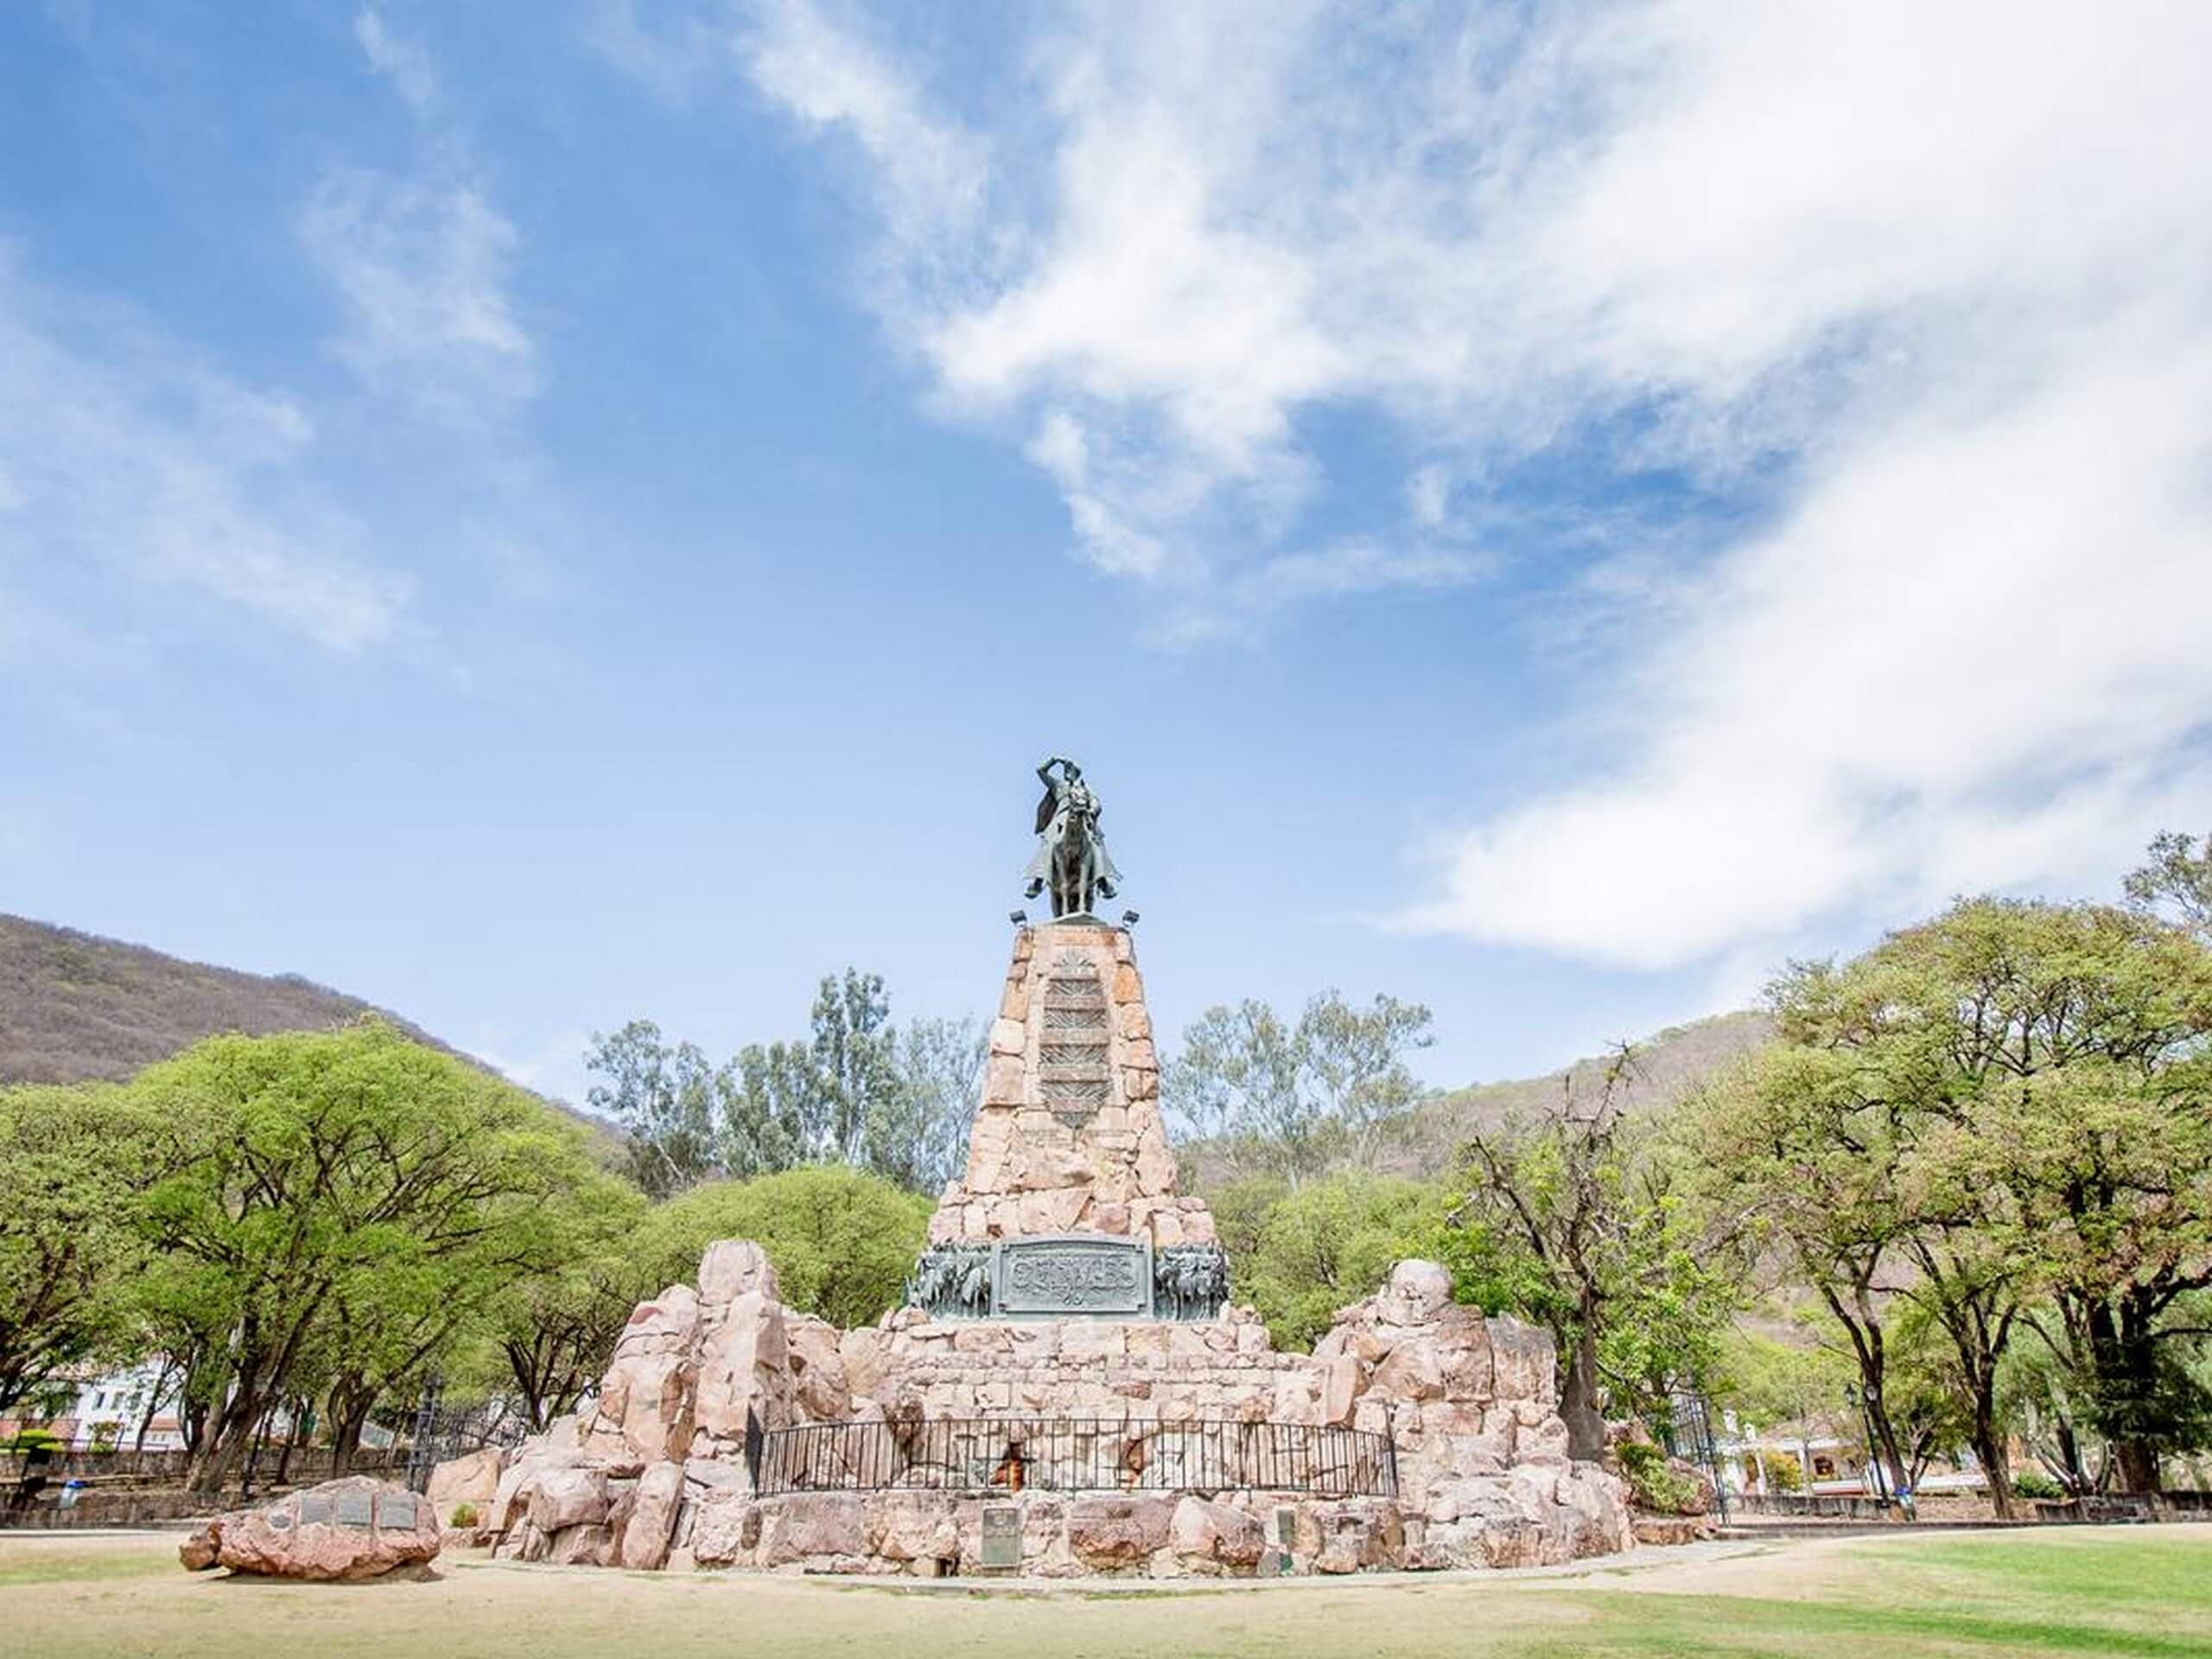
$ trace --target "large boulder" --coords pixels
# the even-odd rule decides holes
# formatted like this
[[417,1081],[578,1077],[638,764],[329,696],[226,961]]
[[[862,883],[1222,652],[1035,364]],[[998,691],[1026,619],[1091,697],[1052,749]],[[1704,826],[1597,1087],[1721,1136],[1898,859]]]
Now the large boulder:
[[548,1469],[537,1478],[528,1501],[528,1518],[541,1531],[550,1535],[569,1527],[601,1525],[607,1520],[611,1502],[606,1472],[596,1467],[573,1466]]
[[436,1465],[430,1475],[424,1495],[442,1525],[452,1527],[455,1512],[464,1505],[474,1511],[480,1526],[497,1490],[505,1465],[506,1451],[494,1445]]
[[865,1499],[858,1493],[796,1493],[767,1504],[762,1535],[762,1566],[773,1567],[825,1558],[860,1558],[871,1553],[872,1533]]
[[641,1476],[631,1498],[627,1516],[620,1535],[619,1565],[632,1570],[658,1570],[665,1565],[683,1496],[685,1482],[684,1466],[672,1461],[651,1465]]
[[713,1242],[702,1255],[699,1271],[698,1299],[702,1306],[712,1308],[726,1306],[745,1294],[760,1292],[771,1300],[780,1300],[779,1285],[773,1268],[762,1247],[749,1240],[730,1239]]
[[1260,1560],[1267,1548],[1264,1526],[1257,1517],[1242,1509],[1188,1495],[1177,1502],[1170,1521],[1169,1545],[1183,1567],[1198,1573],[1219,1573],[1251,1569]]
[[852,1414],[851,1391],[841,1353],[840,1332],[826,1321],[812,1315],[785,1313],[785,1337],[796,1406],[802,1421],[821,1422],[842,1421]]
[[239,1573],[326,1581],[365,1580],[432,1561],[439,1553],[441,1536],[437,1511],[427,1500],[397,1486],[365,1476],[336,1479],[267,1504],[225,1516],[188,1539],[179,1550],[181,1562],[195,1570],[219,1565]]
[[750,1416],[765,1427],[782,1427],[791,1420],[792,1384],[785,1313],[782,1304],[766,1291],[757,1287],[741,1294],[729,1303],[718,1324],[700,1345],[695,1420],[698,1431],[728,1444],[742,1444]]
[[701,1324],[701,1301],[689,1287],[676,1284],[633,1309],[599,1388],[597,1411],[586,1443],[595,1454],[613,1459],[649,1462],[686,1456],[693,1430],[694,1367],[691,1356]]
[[1123,1570],[1143,1562],[1168,1544],[1174,1499],[1164,1497],[1077,1498],[1067,1506],[1066,1538],[1076,1557],[1087,1566],[1099,1571]]
[[1449,1270],[1439,1263],[1418,1259],[1401,1261],[1394,1266],[1384,1287],[1376,1299],[1377,1314],[1385,1324],[1415,1325],[1430,1322],[1444,1309],[1453,1304],[1453,1284]]

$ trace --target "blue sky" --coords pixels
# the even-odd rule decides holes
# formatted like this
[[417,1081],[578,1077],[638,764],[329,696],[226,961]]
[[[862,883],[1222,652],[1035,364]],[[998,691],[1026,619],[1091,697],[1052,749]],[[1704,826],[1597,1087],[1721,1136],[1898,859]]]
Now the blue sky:
[[2194,78],[2212,51],[2202,7],[1637,5],[905,7],[788,3],[54,3],[0,13],[0,907],[255,970],[295,970],[390,1005],[541,1087],[577,1096],[587,1035],[642,1014],[718,1052],[800,1028],[816,977],[852,962],[884,973],[900,1013],[981,1012],[998,978],[1040,759],[1074,754],[1103,791],[1158,1014],[1172,1031],[1213,1000],[1391,991],[1436,1009],[1435,1081],[1514,1076],[1746,998],[1789,956],[1851,949],[1963,889],[2107,893],[2154,830],[2212,821],[2212,119]]

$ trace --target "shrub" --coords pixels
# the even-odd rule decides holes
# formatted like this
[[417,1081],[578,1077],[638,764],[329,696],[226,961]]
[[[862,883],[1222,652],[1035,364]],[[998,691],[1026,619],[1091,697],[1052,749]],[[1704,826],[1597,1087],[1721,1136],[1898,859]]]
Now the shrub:
[[2014,1493],[2020,1497],[2037,1500],[2059,1499],[2066,1496],[2065,1491],[2057,1481],[2041,1471],[2031,1470],[2018,1472],[2012,1478],[2012,1484]]
[[1798,1459],[1785,1453],[1766,1452],[1759,1455],[1758,1461],[1764,1478],[1765,1488],[1770,1492],[1786,1495],[1802,1492],[1805,1485],[1802,1465]]
[[1673,1466],[1664,1450],[1647,1441],[1626,1440],[1616,1445],[1616,1452],[1637,1507],[1650,1513],[1689,1516],[1702,1511],[1704,1493],[1701,1485],[1694,1477]]
[[451,1513],[448,1524],[455,1529],[472,1529],[480,1524],[480,1513],[473,1503],[465,1501],[455,1505]]
[[654,1284],[693,1281],[704,1246],[724,1237],[747,1239],[760,1244],[776,1269],[784,1301],[797,1311],[816,1314],[844,1330],[869,1325],[901,1300],[905,1280],[926,1238],[933,1202],[879,1177],[845,1166],[809,1166],[744,1180],[709,1182],[696,1186],[651,1211],[638,1230],[632,1253]]

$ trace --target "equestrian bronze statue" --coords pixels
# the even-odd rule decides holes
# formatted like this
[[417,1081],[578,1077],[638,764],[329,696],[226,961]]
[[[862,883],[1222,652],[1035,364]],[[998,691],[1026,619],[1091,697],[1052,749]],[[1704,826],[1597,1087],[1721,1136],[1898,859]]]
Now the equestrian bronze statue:
[[1099,823],[1102,806],[1075,763],[1055,755],[1037,770],[1046,791],[1037,808],[1035,830],[1040,842],[1027,872],[1026,896],[1034,899],[1049,887],[1054,918],[1090,914],[1095,899],[1112,899],[1122,876],[1107,851]]

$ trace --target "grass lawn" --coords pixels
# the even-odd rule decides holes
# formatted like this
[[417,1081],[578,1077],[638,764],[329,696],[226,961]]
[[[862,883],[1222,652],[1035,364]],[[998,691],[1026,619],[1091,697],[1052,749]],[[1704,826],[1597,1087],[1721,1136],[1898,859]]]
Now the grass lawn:
[[472,1659],[583,1659],[583,1656],[867,1656],[946,1653],[985,1659],[1072,1659],[1078,1656],[1280,1656],[1290,1659],[1383,1653],[1475,1659],[1611,1659],[1615,1656],[2212,1656],[2212,1526],[1916,1536],[1736,1546],[1720,1552],[1647,1552],[1569,1575],[1315,1580],[1180,1592],[907,1593],[852,1580],[634,1574],[453,1560],[435,1581],[321,1586],[189,1576],[174,1565],[174,1537],[0,1539],[0,1653],[62,1659],[137,1656],[470,1656]]

